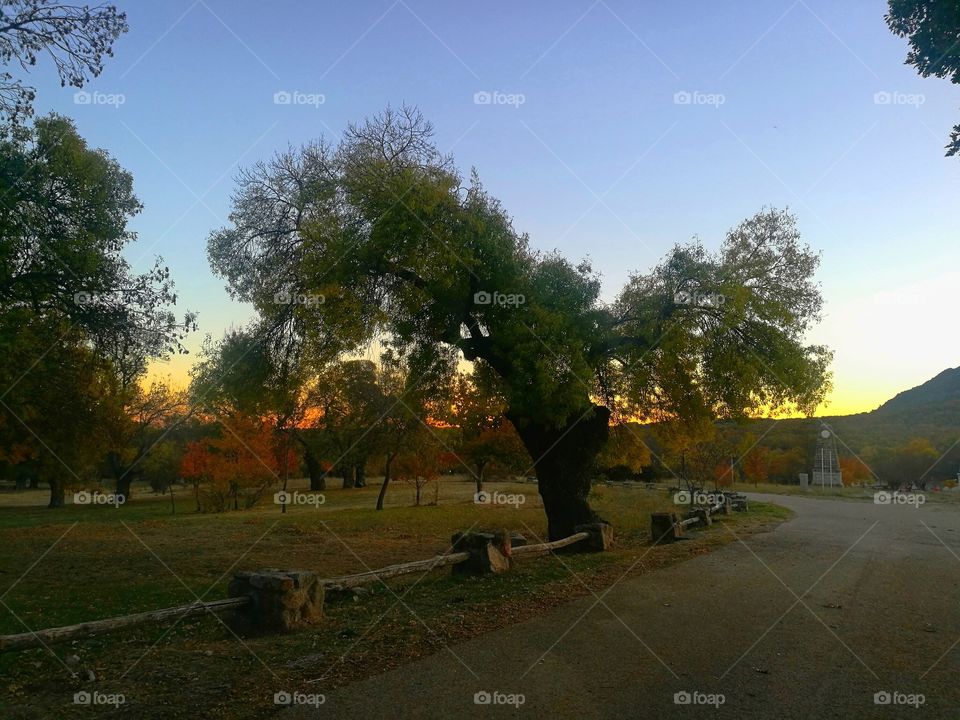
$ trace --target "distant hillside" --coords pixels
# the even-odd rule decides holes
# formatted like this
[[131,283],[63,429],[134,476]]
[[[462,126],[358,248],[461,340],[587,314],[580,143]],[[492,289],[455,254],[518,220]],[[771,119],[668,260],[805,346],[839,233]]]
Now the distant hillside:
[[[809,418],[755,419],[744,423],[718,422],[717,427],[725,433],[734,446],[740,446],[749,432],[754,440],[771,452],[770,479],[780,482],[796,482],[798,472],[809,472],[822,420],[830,424],[838,441],[840,455],[847,458],[856,457],[871,462],[885,450],[897,450],[916,438],[928,440],[940,456],[927,474],[934,479],[956,478],[960,462],[960,367],[945,370],[923,384],[898,394],[873,411],[850,415]],[[651,477],[670,477],[674,471],[660,466],[659,457],[663,452],[656,434],[656,425],[637,426],[641,436],[654,455],[655,466],[647,472]],[[878,462],[877,470],[883,472]]]
[[926,382],[911,389],[899,393],[873,412],[880,415],[888,415],[921,410],[946,410],[960,412],[960,367],[945,370]]

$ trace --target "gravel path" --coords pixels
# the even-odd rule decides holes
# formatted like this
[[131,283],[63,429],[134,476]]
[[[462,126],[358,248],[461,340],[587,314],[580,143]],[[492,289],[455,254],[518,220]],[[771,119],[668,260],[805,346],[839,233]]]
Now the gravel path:
[[[615,584],[602,598],[584,597],[534,620],[489,633],[393,671],[331,692],[318,709],[295,705],[280,714],[285,718],[547,718],[876,718],[892,717],[960,718],[960,511],[948,506],[894,506],[799,497],[755,495],[795,510],[796,517],[770,532],[734,542],[704,556]],[[894,699],[890,705],[876,705],[874,694],[886,692]],[[474,694],[489,693],[497,703],[476,704]],[[691,704],[675,703],[675,693],[687,693]]]

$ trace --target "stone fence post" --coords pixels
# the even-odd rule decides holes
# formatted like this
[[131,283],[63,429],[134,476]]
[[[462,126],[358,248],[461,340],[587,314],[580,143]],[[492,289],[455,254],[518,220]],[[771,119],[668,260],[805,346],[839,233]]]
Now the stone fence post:
[[229,585],[228,592],[230,597],[250,597],[250,602],[235,613],[234,624],[246,632],[286,632],[316,623],[323,617],[324,585],[315,573],[307,571],[291,571],[268,568],[255,571],[242,571],[235,574]]

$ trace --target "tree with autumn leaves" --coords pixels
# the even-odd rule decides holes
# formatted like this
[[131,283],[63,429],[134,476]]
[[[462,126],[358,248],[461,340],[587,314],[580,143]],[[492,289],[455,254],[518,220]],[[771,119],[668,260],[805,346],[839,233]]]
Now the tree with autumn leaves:
[[288,450],[284,458],[285,448],[271,428],[262,421],[237,413],[219,420],[219,436],[189,443],[180,466],[180,474],[193,483],[198,510],[221,512],[226,510],[253,507],[271,487],[278,484],[285,463],[296,464],[296,457]]

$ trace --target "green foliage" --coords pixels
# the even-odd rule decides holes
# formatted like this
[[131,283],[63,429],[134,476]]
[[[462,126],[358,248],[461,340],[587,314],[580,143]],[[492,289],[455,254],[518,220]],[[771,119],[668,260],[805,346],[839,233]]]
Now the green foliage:
[[[416,111],[403,107],[349,128],[338,149],[319,142],[281,155],[242,174],[229,227],[212,233],[207,247],[211,263],[236,298],[255,305],[265,327],[292,329],[308,357],[321,358],[354,352],[378,337],[420,359],[420,367],[448,367],[456,353],[493,371],[512,416],[560,428],[585,413],[593,398],[623,398],[637,414],[740,416],[760,408],[796,407],[809,412],[820,402],[828,385],[826,348],[803,345],[803,333],[819,317],[820,294],[811,277],[819,259],[800,242],[792,215],[766,210],[732,230],[719,254],[710,254],[697,244],[676,248],[651,274],[634,276],[613,305],[600,302],[600,280],[587,263],[575,264],[555,254],[534,252],[495,199],[487,194],[474,174],[466,182],[432,144],[432,129]],[[726,300],[713,306],[677,304],[676,294],[721,292]],[[324,302],[311,306],[275,300],[323,293]],[[514,302],[483,301],[495,293]]]
[[[890,0],[886,21],[891,31],[900,37],[908,38],[910,47],[905,63],[914,66],[922,77],[949,78],[954,85],[960,83],[960,6],[955,2],[940,0]],[[960,153],[960,123],[952,129],[950,141],[946,147],[948,157]]]
[[0,303],[3,310],[24,309],[39,317],[57,317],[81,328],[100,354],[110,358],[124,386],[144,371],[146,359],[184,350],[179,342],[194,326],[194,315],[188,312],[180,322],[168,308],[177,302],[168,270],[159,258],[150,272],[136,275],[122,255],[122,249],[136,237],[126,224],[142,207],[132,191],[132,177],[103,151],[89,149],[69,119],[53,115],[37,120],[33,127],[18,137],[0,143]]
[[103,151],[90,149],[69,120],[53,115],[37,120],[33,127],[8,134],[0,143],[0,319],[0,379],[9,391],[4,396],[0,429],[0,445],[33,464],[52,489],[51,505],[61,505],[65,483],[96,472],[97,456],[109,451],[115,468],[123,467],[129,454],[139,457],[145,446],[130,447],[138,422],[127,416],[142,398],[135,381],[144,373],[148,359],[183,351],[181,340],[195,325],[190,312],[179,322],[169,308],[177,301],[168,272],[159,259],[151,272],[135,274],[121,252],[136,237],[126,224],[140,209],[129,174]]
[[625,473],[632,477],[637,477],[651,464],[652,460],[650,449],[643,440],[639,425],[635,423],[623,423],[611,427],[610,435],[606,445],[598,457],[598,467],[610,477],[616,476],[619,480]]
[[165,493],[172,485],[176,483],[180,475],[180,468],[183,456],[183,449],[173,442],[169,441],[162,441],[152,447],[142,463],[142,475],[149,483],[153,491],[157,493]]
[[913,438],[903,445],[892,448],[872,448],[865,452],[863,460],[877,479],[892,488],[916,483],[920,488],[925,487],[930,478],[930,471],[936,463],[940,454],[929,440],[922,438]]
[[108,364],[91,352],[81,331],[62,322],[39,318],[22,309],[0,312],[0,385],[6,389],[0,401],[0,459],[11,465],[28,464],[31,473],[51,484],[51,507],[61,506],[66,487],[98,482],[97,465],[109,446],[104,429],[119,410],[106,401],[111,395],[114,378]]
[[503,401],[507,416],[534,462],[552,540],[571,534],[577,525],[599,520],[587,501],[596,457],[607,441],[612,409],[634,418],[739,418],[761,410],[799,409],[811,413],[829,389],[829,350],[804,344],[804,333],[819,317],[821,298],[813,277],[819,258],[802,244],[791,214],[765,210],[730,231],[720,252],[710,253],[697,243],[675,248],[651,274],[635,274],[613,304],[600,301],[601,280],[587,262],[574,263],[554,253],[536,252],[473,172],[467,181],[433,144],[431,127],[417,111],[404,107],[349,127],[336,150],[321,142],[288,151],[241,174],[228,227],[213,232],[208,241],[208,258],[234,298],[254,305],[264,334],[285,339],[309,365],[321,367],[377,343],[401,357],[415,380],[425,376],[438,394],[461,356],[474,365]]

